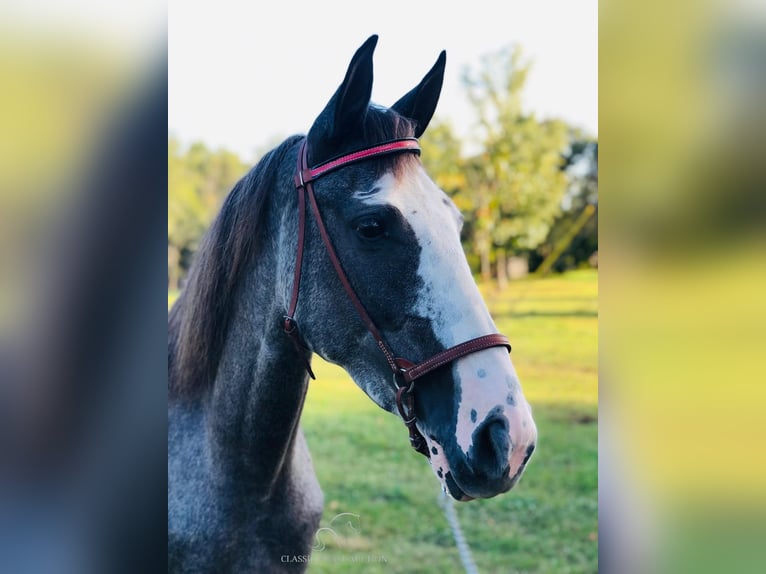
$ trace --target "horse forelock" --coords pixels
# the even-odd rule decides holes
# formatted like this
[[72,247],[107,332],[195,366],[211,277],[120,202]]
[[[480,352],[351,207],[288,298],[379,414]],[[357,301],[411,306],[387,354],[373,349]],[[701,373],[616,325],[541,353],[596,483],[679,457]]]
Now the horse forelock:
[[391,139],[409,137],[413,137],[415,132],[415,127],[412,121],[393,110],[376,104],[371,104],[368,108],[364,118],[363,131],[366,145],[375,145],[386,139]]
[[215,378],[222,353],[230,318],[243,273],[252,259],[257,256],[264,239],[263,235],[264,219],[269,204],[267,200],[270,192],[278,184],[277,177],[280,165],[301,137],[293,136],[265,155],[234,187],[226,198],[217,217],[201,241],[182,293],[171,310],[168,321],[168,369],[169,391],[174,395],[191,394],[210,386]]

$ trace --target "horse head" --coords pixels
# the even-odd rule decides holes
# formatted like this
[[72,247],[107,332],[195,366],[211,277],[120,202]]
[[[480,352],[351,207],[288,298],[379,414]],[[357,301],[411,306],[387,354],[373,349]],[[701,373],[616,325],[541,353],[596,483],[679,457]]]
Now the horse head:
[[[428,176],[415,153],[403,153],[352,163],[312,183],[322,220],[351,287],[395,356],[417,363],[471,339],[498,332],[473,278],[459,240],[463,219],[455,204]],[[422,434],[432,467],[445,490],[456,500],[491,497],[510,489],[518,480],[535,446],[537,430],[507,349],[497,346],[470,353],[429,372],[412,386],[417,430]],[[353,308],[321,240],[316,219],[309,217],[306,222],[300,300],[294,316],[304,345],[327,360],[343,367],[358,385],[380,407],[396,414],[396,378],[376,341]],[[355,53],[341,85],[313,123],[306,140],[309,166],[390,140],[421,137],[433,115],[442,86],[446,58],[444,51],[420,83],[389,108],[370,103],[373,77],[372,56],[378,37],[373,36]],[[280,263],[284,275],[291,278],[295,251],[283,254]],[[290,227],[287,244],[295,246],[295,229]],[[281,296],[289,299],[289,279]]]

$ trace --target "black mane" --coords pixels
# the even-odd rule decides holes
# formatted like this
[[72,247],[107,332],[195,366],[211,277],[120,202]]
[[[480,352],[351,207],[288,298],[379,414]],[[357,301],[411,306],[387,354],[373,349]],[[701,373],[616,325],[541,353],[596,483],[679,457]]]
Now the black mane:
[[171,395],[191,392],[206,387],[213,381],[220,361],[236,289],[242,272],[251,257],[257,253],[263,239],[261,231],[264,214],[268,205],[267,194],[275,185],[278,167],[301,136],[292,136],[267,154],[234,187],[225,200],[218,215],[201,242],[182,293],[170,312],[168,322],[168,378]]

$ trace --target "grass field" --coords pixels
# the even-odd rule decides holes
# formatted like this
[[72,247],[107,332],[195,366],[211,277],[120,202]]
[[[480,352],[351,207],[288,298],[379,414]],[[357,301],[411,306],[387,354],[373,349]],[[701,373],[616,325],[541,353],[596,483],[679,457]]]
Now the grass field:
[[[511,492],[496,498],[456,504],[456,511],[480,572],[597,573],[597,416],[598,412],[597,341],[597,272],[579,271],[544,279],[529,279],[513,282],[503,294],[484,288],[484,294],[500,331],[508,335],[513,343],[513,360],[527,398],[532,405],[539,434],[538,447],[522,480]],[[451,532],[439,502],[441,490],[426,460],[409,448],[406,431],[399,421],[373,404],[341,370],[314,357],[314,367],[318,380],[311,382],[302,422],[325,498],[325,511],[309,571],[313,573],[359,572],[446,573],[463,571]]]
[[[533,409],[539,432],[538,448],[521,482],[509,493],[496,498],[455,505],[480,572],[597,572],[597,392],[597,274],[592,271],[580,271],[547,279],[531,279],[514,282],[504,294],[485,290],[485,296],[498,326],[512,340],[514,364]],[[406,431],[396,418],[375,406],[340,369],[314,358],[317,381],[312,381],[302,421],[325,498],[325,510],[318,539],[319,547],[313,554],[310,572],[462,572],[450,529],[439,503],[440,488],[426,461],[408,447]]]

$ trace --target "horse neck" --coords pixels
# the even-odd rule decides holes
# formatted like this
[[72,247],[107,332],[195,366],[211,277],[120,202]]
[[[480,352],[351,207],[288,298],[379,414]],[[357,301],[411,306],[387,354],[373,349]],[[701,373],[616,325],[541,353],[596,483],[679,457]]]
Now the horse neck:
[[280,318],[286,311],[275,294],[282,281],[277,276],[278,262],[275,254],[261,253],[254,264],[254,269],[245,274],[233,311],[216,379],[206,403],[209,437],[215,472],[219,473],[219,478],[257,489],[259,497],[267,497],[277,483],[290,469],[291,454],[307,389],[308,379],[302,360],[281,328]]

